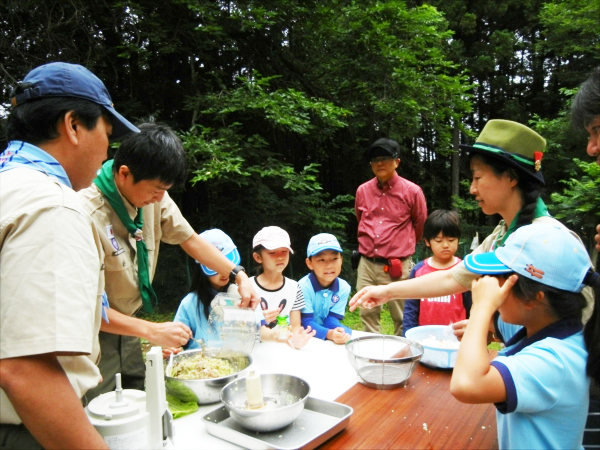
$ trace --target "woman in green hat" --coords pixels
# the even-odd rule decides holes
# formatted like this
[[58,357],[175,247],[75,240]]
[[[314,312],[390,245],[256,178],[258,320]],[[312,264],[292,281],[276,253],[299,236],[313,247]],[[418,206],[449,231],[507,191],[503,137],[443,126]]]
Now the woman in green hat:
[[[546,223],[557,226],[564,226],[550,216],[539,194],[545,183],[541,170],[541,162],[546,143],[541,136],[529,128],[516,122],[504,120],[490,120],[485,126],[474,145],[461,145],[461,148],[469,153],[472,178],[470,193],[474,196],[485,215],[498,214],[503,218],[493,232],[471,253],[475,254],[492,251],[496,248],[503,245],[507,237],[519,227],[533,223]],[[471,288],[471,282],[480,276],[467,271],[463,261],[450,270],[436,272],[417,278],[393,283],[383,286],[368,286],[359,291],[350,301],[350,311],[360,307],[371,308],[395,298],[432,298],[464,292]],[[455,333],[460,337],[464,331],[464,324],[455,324]],[[583,317],[589,317],[589,313],[586,309]]]

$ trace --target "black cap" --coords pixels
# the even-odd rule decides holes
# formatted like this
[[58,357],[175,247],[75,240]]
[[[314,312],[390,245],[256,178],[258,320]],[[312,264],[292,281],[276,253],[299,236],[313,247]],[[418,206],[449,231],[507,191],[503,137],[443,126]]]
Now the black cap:
[[400,158],[400,147],[397,141],[391,139],[385,138],[381,138],[376,141],[366,150],[364,154],[364,158],[369,162],[373,157],[382,156],[391,156],[394,158]]

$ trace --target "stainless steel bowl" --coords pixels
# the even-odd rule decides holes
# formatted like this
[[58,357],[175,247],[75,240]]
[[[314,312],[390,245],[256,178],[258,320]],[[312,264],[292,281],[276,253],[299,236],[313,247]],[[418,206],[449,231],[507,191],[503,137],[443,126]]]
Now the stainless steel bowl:
[[232,419],[247,429],[260,432],[268,432],[282,428],[292,423],[302,412],[310,391],[308,383],[300,378],[291,375],[279,374],[260,374],[265,408],[256,410],[247,409],[247,399],[245,378],[240,377],[226,385],[221,392],[221,400],[229,412]]
[[207,404],[219,402],[221,389],[227,384],[245,372],[247,368],[251,366],[252,362],[252,356],[245,356],[222,358],[229,360],[233,366],[237,371],[233,374],[222,377],[210,379],[188,380],[171,377],[171,366],[183,358],[190,358],[203,351],[196,349],[194,350],[186,350],[174,356],[165,370],[165,382],[166,392],[185,402],[191,402],[195,401],[199,404]]
[[424,352],[423,346],[416,342],[402,337],[386,335],[373,335],[360,337],[349,341],[345,344],[347,355],[351,364],[361,379],[361,383],[369,387],[380,389],[393,389],[405,385],[412,374]]

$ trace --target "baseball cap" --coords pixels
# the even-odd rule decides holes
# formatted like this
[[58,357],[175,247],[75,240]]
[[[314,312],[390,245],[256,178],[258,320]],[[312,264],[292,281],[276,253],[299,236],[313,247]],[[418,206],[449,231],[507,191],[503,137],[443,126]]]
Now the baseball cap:
[[385,138],[381,138],[376,141],[366,150],[364,154],[364,158],[368,161],[375,157],[380,156],[391,156],[394,158],[399,158],[400,154],[400,147],[397,141],[391,139]]
[[[211,243],[221,251],[227,259],[237,265],[241,263],[241,257],[237,248],[230,237],[220,229],[209,229],[199,234],[199,236]],[[210,276],[216,275],[217,272],[196,261],[200,265],[202,270],[205,275]]]
[[252,247],[255,248],[259,245],[261,245],[267,249],[272,250],[284,247],[288,249],[293,253],[289,236],[287,232],[281,228],[276,226],[269,226],[261,229],[254,237]]
[[492,252],[467,255],[464,260],[465,266],[471,272],[484,275],[494,275],[515,273],[551,287],[572,292],[580,292],[584,286],[583,281],[586,274],[592,266],[586,250],[580,241],[573,236],[566,228],[544,224],[532,224],[519,228],[507,238],[505,245]]
[[113,132],[110,140],[117,140],[132,132],[139,132],[138,128],[116,111],[109,93],[102,81],[88,69],[80,65],[61,62],[53,62],[35,68],[28,73],[22,83],[27,85],[22,92],[10,99],[12,106],[16,107],[26,102],[45,97],[74,97],[87,100],[103,106],[112,117]]
[[309,242],[307,249],[307,257],[311,257],[325,250],[334,250],[343,253],[342,249],[337,239],[334,235],[326,233],[321,233],[312,237]]
[[474,145],[460,145],[460,149],[467,150],[470,154],[479,153],[500,161],[516,169],[520,173],[545,184],[544,178],[541,169],[541,160],[547,143],[539,134],[522,124],[507,120],[494,119],[487,122]]

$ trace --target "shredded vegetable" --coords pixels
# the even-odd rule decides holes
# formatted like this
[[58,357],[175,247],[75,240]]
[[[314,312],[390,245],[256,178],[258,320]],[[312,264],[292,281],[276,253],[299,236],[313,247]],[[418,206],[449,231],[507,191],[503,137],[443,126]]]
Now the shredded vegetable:
[[233,374],[235,371],[229,360],[204,356],[201,352],[192,357],[183,359],[173,364],[171,372],[171,377],[176,378],[189,380],[217,378]]

